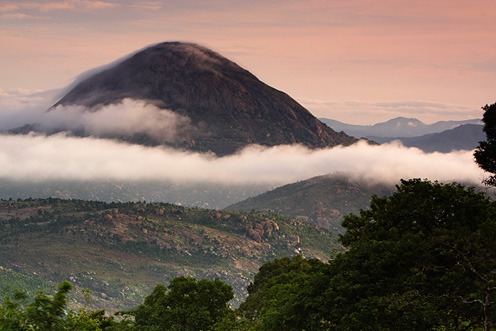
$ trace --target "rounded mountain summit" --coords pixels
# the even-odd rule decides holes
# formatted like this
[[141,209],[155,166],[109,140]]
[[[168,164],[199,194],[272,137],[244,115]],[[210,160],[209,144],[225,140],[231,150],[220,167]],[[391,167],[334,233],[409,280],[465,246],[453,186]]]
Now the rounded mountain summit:
[[141,100],[154,105],[161,111],[172,113],[174,117],[166,117],[175,121],[179,118],[181,124],[174,128],[175,132],[172,140],[170,135],[165,135],[168,139],[146,132],[124,136],[110,135],[111,137],[145,145],[166,145],[177,148],[204,152],[211,151],[218,155],[228,155],[248,145],[255,144],[270,146],[285,144],[300,144],[313,148],[320,148],[342,144],[347,145],[357,141],[343,132],[337,133],[322,123],[302,106],[286,94],[267,85],[246,70],[215,52],[197,44],[176,42],[165,42],[143,49],[112,67],[95,74],[83,80],[73,87],[54,107],[75,105],[88,107],[90,111],[98,111],[105,106],[122,102],[126,99]]

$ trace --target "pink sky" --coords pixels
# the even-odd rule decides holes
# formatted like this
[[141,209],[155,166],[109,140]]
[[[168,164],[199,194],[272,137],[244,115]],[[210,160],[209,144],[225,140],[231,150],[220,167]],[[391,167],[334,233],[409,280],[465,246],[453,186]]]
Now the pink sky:
[[111,0],[27,1],[1,0],[0,8],[0,96],[14,94],[20,91],[54,89],[67,85],[81,72],[110,62],[152,43],[176,40],[196,42],[211,48],[239,64],[273,87],[284,91],[300,102],[316,115],[359,124],[370,124],[398,116],[415,117],[429,123],[437,120],[474,118],[482,116],[481,105],[496,102],[496,0],[452,0],[424,1],[382,0],[310,0],[302,1],[254,0],[250,1],[230,0],[115,1]]

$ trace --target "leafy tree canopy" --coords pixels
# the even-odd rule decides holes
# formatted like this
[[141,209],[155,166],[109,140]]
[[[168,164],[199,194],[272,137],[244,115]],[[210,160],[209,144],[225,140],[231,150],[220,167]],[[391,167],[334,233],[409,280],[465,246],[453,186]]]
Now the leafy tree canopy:
[[492,175],[485,179],[484,181],[487,185],[496,186],[496,103],[490,105],[486,105],[482,108],[485,112],[482,120],[484,123],[484,130],[487,140],[480,142],[478,147],[474,153],[475,160],[479,167],[492,174]]
[[314,291],[315,286],[323,276],[326,264],[316,259],[305,259],[299,255],[291,258],[287,257],[274,260],[263,265],[255,277],[254,282],[247,287],[249,295],[245,302],[241,305],[239,311],[242,317],[252,321],[252,327],[258,330],[311,330],[313,324],[318,323],[313,317],[315,310],[311,301],[319,293]]
[[127,328],[126,320],[121,323],[116,323],[112,317],[107,317],[104,310],[90,311],[83,309],[77,311],[67,310],[67,294],[72,289],[72,285],[65,281],[59,285],[56,293],[52,296],[46,294],[42,292],[38,293],[34,298],[32,302],[27,302],[27,296],[21,292],[17,293],[11,297],[6,297],[0,307],[0,330],[11,331],[67,331],[71,330],[89,331],[132,330],[132,328]]
[[191,330],[212,330],[214,325],[230,312],[228,303],[233,297],[233,291],[231,287],[218,279],[214,280],[209,280],[203,279],[198,281],[194,278],[190,277],[176,277],[171,282],[168,287],[158,284],[154,290],[132,314],[135,316],[136,326],[138,330],[180,330],[184,331]]
[[370,208],[357,215],[348,215],[343,224],[347,230],[341,242],[350,248],[332,262],[329,269],[329,282],[323,297],[322,318],[331,330],[427,330],[435,328],[445,328],[451,330],[461,330],[483,328],[489,330],[496,318],[493,306],[496,300],[496,239],[496,209],[494,203],[482,194],[457,184],[440,184],[416,179],[403,182],[391,197],[373,197]]
[[373,197],[369,209],[346,217],[343,224],[347,231],[340,239],[346,250],[328,263],[299,256],[277,259],[262,266],[248,290],[249,296],[236,312],[227,306],[233,295],[232,288],[219,280],[199,280],[189,277],[176,277],[168,286],[158,285],[142,304],[129,313],[135,317],[135,321],[116,322],[103,311],[67,311],[66,296],[71,286],[63,281],[54,296],[39,293],[30,304],[22,293],[6,299],[0,306],[0,330],[7,330],[213,330],[217,331],[238,330],[443,330],[495,330],[496,315],[496,205],[483,194],[458,184],[445,184],[414,179],[401,182],[394,194],[388,197]]

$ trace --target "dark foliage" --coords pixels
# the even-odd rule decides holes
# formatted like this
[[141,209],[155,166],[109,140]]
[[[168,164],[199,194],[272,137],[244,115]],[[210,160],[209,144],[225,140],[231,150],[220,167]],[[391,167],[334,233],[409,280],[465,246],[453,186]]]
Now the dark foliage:
[[475,160],[479,167],[492,174],[492,175],[484,180],[485,184],[492,186],[496,186],[496,103],[490,105],[486,105],[482,108],[485,112],[482,120],[484,123],[484,131],[486,135],[486,141],[481,141],[478,147],[474,153]]
[[323,316],[332,329],[341,330],[426,330],[434,328],[444,328],[450,330],[474,329],[491,326],[496,317],[492,307],[496,298],[496,280],[494,274],[496,267],[496,211],[495,204],[482,194],[457,184],[446,185],[411,179],[402,183],[391,197],[374,197],[369,210],[347,217],[343,224],[347,230],[341,241],[350,249],[331,263],[328,287],[324,296]]
[[200,330],[212,330],[214,325],[230,312],[228,303],[233,297],[233,291],[231,287],[219,280],[197,280],[191,277],[178,277],[173,279],[168,287],[159,284],[154,290],[136,310],[130,314],[135,315],[136,327],[139,330],[181,330],[185,331],[189,330],[193,331]]

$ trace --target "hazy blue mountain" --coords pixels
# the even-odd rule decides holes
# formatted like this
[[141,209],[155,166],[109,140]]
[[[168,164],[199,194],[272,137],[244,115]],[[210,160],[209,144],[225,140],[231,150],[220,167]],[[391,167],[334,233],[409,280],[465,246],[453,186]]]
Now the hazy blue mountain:
[[440,132],[453,129],[464,124],[481,124],[481,119],[474,119],[459,121],[441,121],[430,124],[426,124],[417,119],[413,118],[398,117],[390,120],[372,125],[357,125],[349,124],[326,118],[320,118],[321,121],[336,131],[342,131],[349,135],[359,138],[368,138],[372,140],[377,137],[397,138],[398,137],[416,137],[428,134]]
[[453,129],[444,131],[439,133],[429,134],[417,137],[407,137],[399,138],[371,137],[369,138],[375,141],[381,143],[397,140],[401,141],[404,146],[411,147],[416,147],[426,152],[442,152],[447,153],[456,150],[473,150],[478,146],[479,142],[486,139],[485,133],[483,131],[483,125],[469,124],[464,124]]

